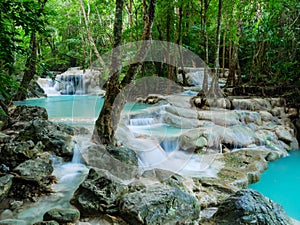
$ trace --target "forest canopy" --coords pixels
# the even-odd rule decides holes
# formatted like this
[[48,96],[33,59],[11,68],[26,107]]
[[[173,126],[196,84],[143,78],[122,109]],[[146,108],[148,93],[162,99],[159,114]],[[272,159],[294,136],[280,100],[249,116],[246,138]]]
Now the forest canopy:
[[[218,47],[220,69],[229,68],[229,78],[227,82],[227,87],[241,86],[245,84],[257,86],[296,87],[292,93],[285,93],[288,97],[293,96],[291,101],[295,103],[300,101],[294,96],[299,96],[299,45],[300,21],[299,17],[300,3],[295,0],[250,0],[225,0],[184,0],[170,1],[156,1],[155,16],[152,27],[151,39],[171,42],[181,45],[199,55],[211,68],[215,68],[215,54]],[[64,71],[70,67],[75,67],[89,68],[103,54],[111,50],[114,44],[114,34],[115,2],[104,0],[2,0],[0,4],[0,79],[0,93],[1,101],[18,100],[24,99],[24,92],[28,87],[30,80],[36,77],[51,75],[50,71]],[[149,4],[149,1],[125,0],[122,9],[122,44],[141,40],[144,27],[144,4]],[[145,64],[146,72],[143,76],[156,74],[176,81],[175,70],[166,65],[158,66]],[[217,36],[218,20],[220,20],[219,45]],[[220,19],[217,12],[221,12]]]

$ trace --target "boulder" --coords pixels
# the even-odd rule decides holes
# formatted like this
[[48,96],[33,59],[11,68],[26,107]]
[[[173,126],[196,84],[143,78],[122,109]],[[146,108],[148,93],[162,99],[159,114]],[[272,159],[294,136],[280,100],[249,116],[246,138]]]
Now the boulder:
[[198,115],[197,116],[197,111],[195,110],[189,109],[173,106],[167,105],[165,108],[166,112],[168,112],[177,116],[185,118],[197,119]]
[[23,177],[29,178],[35,180],[39,182],[51,175],[53,171],[53,166],[48,162],[46,162],[38,158],[34,160],[28,160],[22,163],[12,170],[16,173]]
[[149,94],[143,102],[146,104],[156,104],[160,101],[165,100],[164,96],[162,95],[153,94]]
[[261,194],[253,190],[248,189],[244,189],[237,192],[224,201],[219,207],[217,211],[213,216],[213,220],[219,225],[226,225],[230,224],[235,225],[253,224],[268,225],[289,225],[293,224],[292,222],[282,207],[278,204],[268,199]]
[[73,223],[79,220],[80,218],[80,213],[77,209],[69,208],[55,208],[48,211],[44,214],[43,219],[45,221],[51,221],[53,220],[61,224],[62,223]]
[[90,169],[89,173],[85,180],[83,181],[75,192],[71,200],[71,204],[75,205],[80,211],[83,216],[91,216],[106,213],[113,213],[118,211],[118,200],[128,191],[128,187],[122,183],[122,181],[116,177],[112,175],[107,171],[98,169]]
[[257,98],[251,98],[247,99],[233,99],[232,101],[232,105],[233,109],[242,110],[248,110],[252,111],[263,110],[270,110],[272,107],[270,103],[267,99]]
[[59,225],[59,223],[53,220],[49,221],[45,221],[37,222],[31,225]]
[[73,135],[72,130],[67,128],[67,126],[61,125],[56,124],[46,120],[41,119],[37,119],[30,123],[26,124],[23,130],[20,131],[18,137],[15,139],[19,141],[26,140],[32,140],[36,143],[41,141],[45,147],[45,150],[52,152],[56,155],[62,157],[71,158],[73,154],[74,148],[74,143],[71,135]]
[[270,112],[266,111],[262,111],[258,112],[260,113],[261,120],[265,122],[270,122],[274,121],[274,117],[273,116]]
[[118,146],[120,147],[109,145],[111,146],[106,146],[106,150],[115,158],[127,164],[135,166],[138,166],[138,159],[136,154],[133,150],[123,146]]
[[227,183],[221,180],[221,179],[209,177],[204,177],[202,178],[193,178],[193,191],[200,205],[201,209],[204,209],[208,207],[215,207],[218,205],[239,189],[235,188],[226,184]]
[[0,163],[4,164],[10,168],[14,168],[15,167],[21,163],[27,160],[36,158],[36,157],[40,150],[42,151],[44,147],[40,145],[40,143],[36,146],[33,141],[29,140],[27,141],[15,141],[2,144],[0,151],[1,152],[0,159]]
[[163,121],[168,124],[172,126],[173,126],[185,129],[190,128],[195,128],[203,126],[204,122],[200,121],[199,120],[195,118],[196,119],[187,118],[175,115],[175,114],[170,113],[166,112],[167,113],[162,114]]
[[202,111],[198,111],[198,119],[201,120],[206,120],[211,121],[216,124],[222,126],[230,126],[240,124],[239,117],[237,113],[233,111],[222,110],[212,111],[200,110]]
[[27,199],[31,201],[36,201],[38,197],[43,194],[52,192],[50,185],[55,181],[55,177],[51,175],[53,168],[51,164],[42,160],[38,158],[34,160],[28,160],[22,163],[13,170],[16,175],[13,180],[13,184],[9,196],[16,199]]
[[199,218],[200,208],[196,198],[191,196],[185,192],[181,190],[168,186],[156,185],[158,186],[152,186],[145,189],[127,194],[120,200],[120,213],[124,220],[133,225],[144,224],[174,224],[179,223],[186,220],[195,220]]
[[292,142],[294,138],[294,135],[290,132],[288,131],[291,129],[282,126],[278,126],[275,131],[276,134],[279,140],[281,140],[288,144]]
[[8,175],[5,175],[1,177],[0,178],[0,201],[7,196],[11,187],[13,182],[13,178],[14,176],[10,174],[6,174]]
[[15,120],[22,121],[31,121],[35,119],[42,119],[46,120],[48,119],[48,115],[46,109],[41,107],[35,106],[26,106],[21,105],[17,106],[10,111],[10,117]]
[[225,168],[241,172],[247,176],[248,182],[250,184],[259,181],[261,173],[268,168],[268,164],[266,160],[267,157],[269,152],[264,149],[256,149],[258,148],[252,149],[248,148],[246,149],[242,149],[223,154],[223,156],[218,159],[222,162],[224,162],[224,166]]
[[106,147],[102,145],[91,145],[81,154],[86,164],[95,168],[106,170],[110,172],[113,175],[122,179],[126,180],[135,177],[139,174],[138,163],[138,159],[136,153],[132,150],[128,148],[122,147],[116,147],[110,146]]

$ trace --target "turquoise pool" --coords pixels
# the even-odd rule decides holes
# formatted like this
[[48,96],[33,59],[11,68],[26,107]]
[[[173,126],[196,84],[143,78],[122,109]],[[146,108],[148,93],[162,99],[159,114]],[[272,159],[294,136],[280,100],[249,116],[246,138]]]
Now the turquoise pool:
[[269,169],[263,173],[259,182],[255,184],[249,185],[249,187],[260,192],[274,201],[282,205],[289,215],[290,216],[297,220],[300,220],[300,148],[299,150],[290,152],[290,155],[275,162],[269,163]]

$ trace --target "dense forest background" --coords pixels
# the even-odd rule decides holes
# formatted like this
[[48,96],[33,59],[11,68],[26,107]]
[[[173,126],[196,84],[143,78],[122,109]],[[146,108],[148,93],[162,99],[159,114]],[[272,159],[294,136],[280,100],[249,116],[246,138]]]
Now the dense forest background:
[[[229,77],[226,87],[235,87],[244,85],[253,86],[266,86],[275,87],[279,95],[283,95],[288,98],[293,105],[299,102],[300,94],[299,64],[300,4],[295,0],[191,0],[162,0],[155,3],[155,15],[152,27],[151,39],[171,42],[181,45],[197,54],[212,68],[216,68],[216,59],[222,73],[225,68],[229,68]],[[0,96],[1,104],[5,104],[13,99],[17,100],[24,99],[29,82],[39,76],[51,76],[50,71],[63,71],[70,67],[79,66],[83,68],[90,68],[95,60],[101,60],[101,55],[112,49],[114,45],[114,27],[116,2],[105,0],[0,0]],[[125,0],[122,6],[122,22],[121,43],[126,43],[142,40],[147,4],[152,1]],[[177,69],[167,65],[145,64],[140,72],[143,77],[155,74],[176,80]]]

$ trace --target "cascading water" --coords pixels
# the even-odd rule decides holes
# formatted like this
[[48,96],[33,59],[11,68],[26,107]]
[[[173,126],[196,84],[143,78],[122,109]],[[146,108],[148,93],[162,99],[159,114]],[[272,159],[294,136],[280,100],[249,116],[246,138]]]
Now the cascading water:
[[[128,126],[129,130],[124,127],[119,129],[117,135],[120,143],[136,151],[139,157],[141,169],[142,171],[157,168],[176,172],[183,175],[204,176],[215,176],[217,171],[211,167],[212,162],[214,161],[215,155],[200,156],[187,151],[182,151],[180,148],[179,137],[185,129],[174,127],[164,123],[162,117],[166,112],[165,104],[155,112],[151,115],[149,115],[149,110],[141,110],[141,114],[137,115],[133,114],[133,118],[129,118],[129,122]],[[145,112],[145,116],[143,116],[143,111]],[[122,121],[126,124],[128,122]]]
[[77,143],[75,148],[73,157],[71,162],[64,162],[57,158],[52,158],[53,164],[54,169],[53,174],[57,179],[57,184],[51,185],[54,193],[49,196],[44,196],[40,198],[37,202],[33,203],[28,203],[22,207],[22,209],[15,215],[11,215],[6,216],[1,215],[0,219],[4,219],[9,221],[10,218],[16,219],[26,222],[24,223],[30,225],[33,223],[43,220],[43,215],[49,210],[53,208],[71,208],[73,207],[69,202],[72,197],[74,192],[87,174],[89,169],[81,162],[80,149],[83,147],[79,145],[83,143]]
[[39,78],[37,81],[37,82],[44,91],[47,96],[57,96],[61,95],[60,92],[58,92],[55,88],[55,81],[53,79],[49,78]]

